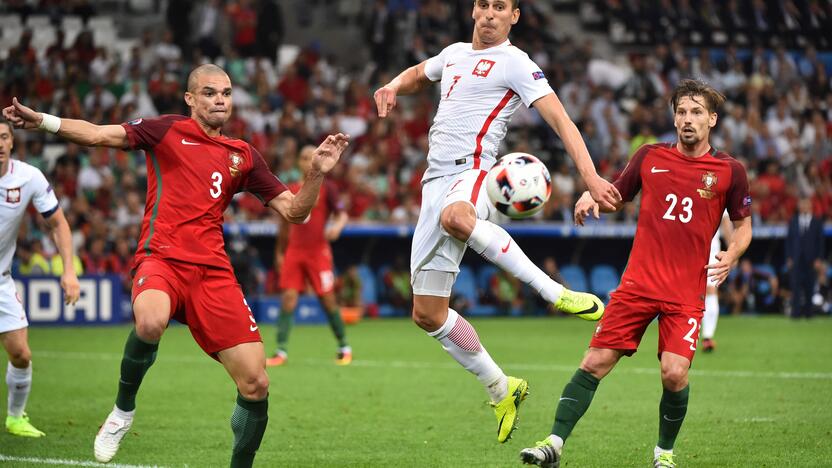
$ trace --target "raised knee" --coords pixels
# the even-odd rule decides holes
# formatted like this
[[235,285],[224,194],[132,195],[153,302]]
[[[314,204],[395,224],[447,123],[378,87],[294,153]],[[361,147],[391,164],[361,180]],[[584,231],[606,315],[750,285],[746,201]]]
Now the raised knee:
[[454,206],[450,206],[443,211],[440,220],[442,226],[449,235],[461,240],[467,240],[473,230],[473,226],[475,222],[475,216],[472,215],[470,206],[462,207]]
[[429,313],[426,309],[414,306],[412,312],[412,319],[415,324],[424,330],[430,332],[437,330],[442,326],[442,323],[438,323],[434,314]]
[[265,372],[261,372],[260,374],[247,377],[237,386],[240,393],[245,399],[252,400],[262,400],[268,395],[269,381],[268,376]]

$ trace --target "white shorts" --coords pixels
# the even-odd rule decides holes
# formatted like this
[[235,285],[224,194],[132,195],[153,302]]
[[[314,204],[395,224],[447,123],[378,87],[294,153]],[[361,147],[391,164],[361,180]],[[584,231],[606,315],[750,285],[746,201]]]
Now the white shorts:
[[[709,265],[717,262],[716,254],[721,251],[721,245],[719,232],[718,230],[713,238],[711,244],[709,259]],[[706,281],[706,286],[715,286],[716,280],[712,277],[708,277]]]
[[[485,189],[485,177],[488,171],[471,169],[458,174],[434,178],[424,183],[422,187],[422,201],[419,218],[414,232],[411,251],[411,283],[414,295],[429,295],[449,297],[461,260],[467,247],[465,243],[449,235],[440,224],[440,214],[444,208],[455,202],[464,201],[474,206],[478,219],[499,220],[500,215],[489,201]],[[427,279],[428,272],[444,272],[440,277]]]
[[28,322],[20,299],[16,289],[14,281],[10,275],[4,275],[0,277],[0,333],[7,332],[28,327]]

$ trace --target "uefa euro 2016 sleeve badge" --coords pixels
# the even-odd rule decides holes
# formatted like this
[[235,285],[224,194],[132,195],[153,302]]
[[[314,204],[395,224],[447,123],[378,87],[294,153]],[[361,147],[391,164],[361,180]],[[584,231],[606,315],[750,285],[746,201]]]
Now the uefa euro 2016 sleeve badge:
[[711,199],[717,194],[711,190],[716,184],[718,180],[717,176],[712,172],[706,172],[701,178],[704,188],[698,189],[697,190],[701,198],[707,199]]

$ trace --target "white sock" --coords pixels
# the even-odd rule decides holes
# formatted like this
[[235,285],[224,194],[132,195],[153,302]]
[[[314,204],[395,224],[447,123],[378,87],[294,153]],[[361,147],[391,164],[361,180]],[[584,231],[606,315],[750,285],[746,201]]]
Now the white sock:
[[672,454],[673,452],[672,448],[671,450],[669,450],[663,449],[658,446],[657,445],[654,449],[654,458],[657,458],[660,454],[664,453],[668,453]]
[[559,299],[563,290],[563,286],[553,280],[527,257],[519,246],[503,228],[489,221],[477,219],[474,229],[466,242],[474,251],[525,283],[537,291],[546,302],[555,303]]
[[564,444],[564,440],[560,437],[554,434],[549,435],[549,439],[552,445],[558,452],[559,453],[561,452]]
[[16,368],[8,361],[7,368],[6,381],[8,392],[8,416],[19,417],[23,415],[29,394],[30,394],[32,379],[32,368],[31,361],[27,368]]
[[469,322],[455,311],[449,308],[446,322],[437,330],[427,334],[438,340],[449,354],[468,371],[474,374],[487,390],[493,402],[501,401],[507,394],[507,378],[503,372],[481,344],[476,332]]
[[135,409],[131,411],[126,411],[122,410],[116,406],[114,405],[113,413],[119,418],[125,420],[132,420],[135,414]]
[[702,327],[702,339],[708,339],[713,338],[716,328],[719,315],[719,306],[717,294],[707,294],[705,300],[705,311],[703,316],[701,325]]

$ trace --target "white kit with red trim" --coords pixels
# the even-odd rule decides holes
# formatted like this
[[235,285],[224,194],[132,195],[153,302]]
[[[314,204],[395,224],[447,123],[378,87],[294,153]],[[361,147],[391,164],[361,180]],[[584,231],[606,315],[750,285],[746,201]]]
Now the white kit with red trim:
[[441,100],[429,136],[428,168],[423,178],[423,182],[434,178],[458,173],[470,169],[488,170],[495,162],[500,143],[506,134],[508,122],[520,103],[530,106],[538,99],[553,92],[541,69],[522,51],[507,41],[500,45],[482,50],[474,50],[471,43],[456,43],[447,47],[438,55],[427,60],[424,72],[431,81],[441,81]]

